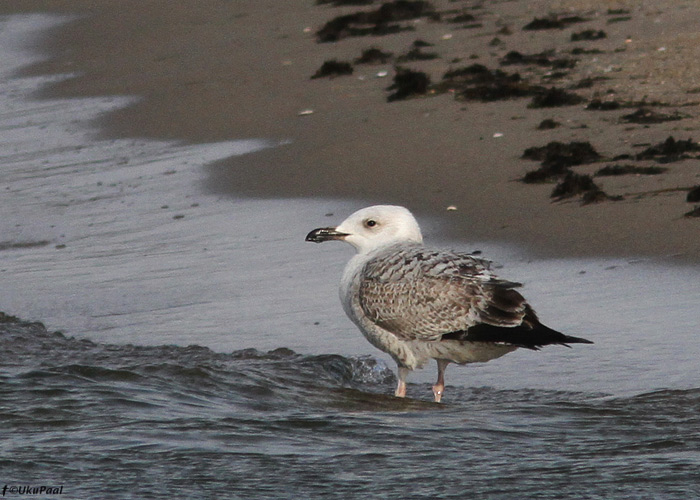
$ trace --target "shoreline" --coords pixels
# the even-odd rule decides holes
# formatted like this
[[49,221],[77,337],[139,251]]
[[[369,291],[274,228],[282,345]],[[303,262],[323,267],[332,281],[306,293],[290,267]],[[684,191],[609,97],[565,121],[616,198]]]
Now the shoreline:
[[[3,14],[26,12],[71,14],[79,17],[46,34],[38,47],[51,57],[22,71],[24,75],[70,73],[77,76],[44,89],[42,97],[71,97],[113,95],[140,96],[135,104],[104,116],[96,123],[103,138],[145,137],[194,143],[253,138],[291,141],[285,145],[208,165],[209,191],[235,197],[325,198],[359,201],[357,205],[394,202],[440,222],[439,234],[452,241],[490,241],[517,246],[529,254],[545,257],[611,256],[670,257],[689,262],[700,262],[699,219],[682,217],[692,206],[681,189],[700,183],[700,160],[693,159],[671,164],[664,175],[594,178],[609,195],[624,195],[624,200],[582,205],[577,197],[553,203],[549,196],[554,184],[524,184],[518,180],[539,164],[521,158],[526,148],[559,142],[588,141],[606,161],[574,167],[577,173],[591,174],[620,154],[634,154],[673,135],[677,140],[700,139],[697,115],[690,86],[696,75],[682,64],[695,56],[694,38],[668,34],[663,27],[674,21],[690,24],[700,17],[700,10],[680,0],[660,7],[648,3],[567,1],[511,2],[473,11],[482,27],[466,29],[422,19],[411,22],[415,30],[387,36],[347,38],[335,43],[316,43],[314,34],[329,18],[363,9],[317,5],[313,2],[243,1],[234,5],[218,2],[126,2],[115,5],[76,0],[8,0],[0,10]],[[386,103],[394,65],[356,66],[352,76],[310,79],[326,59],[352,60],[370,45],[398,54],[406,51],[417,38],[428,41],[440,59],[402,64],[427,73],[435,83],[453,59],[462,56],[458,66],[480,63],[492,68],[512,49],[527,55],[558,47],[557,56],[578,45],[604,51],[595,57],[582,56],[566,80],[606,75],[611,79],[579,95],[628,102],[663,98],[670,105],[657,108],[665,113],[678,111],[688,118],[646,126],[620,123],[620,116],[637,108],[590,112],[583,105],[538,109],[528,108],[529,98],[489,102],[458,102],[449,94]],[[532,32],[520,28],[539,15],[551,11],[584,13],[590,20],[573,28]],[[572,32],[589,28],[606,30],[606,40],[562,45]],[[630,20],[609,25],[605,12],[613,8],[628,8]],[[667,72],[674,87],[654,72],[675,63],[679,73]],[[563,125],[548,131],[536,130],[543,119],[553,119]],[[504,26],[510,26],[511,35],[500,35],[503,46],[489,45]],[[523,75],[541,79],[544,71],[517,68]],[[455,8],[454,2],[435,2],[439,9]],[[383,69],[390,73],[385,79],[375,77]]]

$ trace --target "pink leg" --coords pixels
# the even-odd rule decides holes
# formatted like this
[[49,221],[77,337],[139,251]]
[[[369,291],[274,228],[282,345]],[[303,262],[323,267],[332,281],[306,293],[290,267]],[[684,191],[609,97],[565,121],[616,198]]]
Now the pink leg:
[[445,379],[444,377],[446,368],[449,363],[449,361],[442,359],[437,359],[438,373],[438,378],[436,383],[433,387],[435,402],[440,402],[444,391],[445,383]]
[[405,397],[406,393],[406,378],[409,372],[409,369],[404,367],[398,367],[398,383],[397,388],[395,392],[395,397]]

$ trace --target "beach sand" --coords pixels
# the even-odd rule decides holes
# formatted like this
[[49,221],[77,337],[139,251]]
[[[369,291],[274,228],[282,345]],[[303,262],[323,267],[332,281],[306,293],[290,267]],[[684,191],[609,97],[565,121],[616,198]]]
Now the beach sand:
[[[634,155],[669,138],[700,140],[698,116],[700,37],[694,28],[700,23],[700,10],[693,1],[650,2],[598,1],[432,2],[442,20],[424,17],[399,23],[414,30],[383,36],[348,37],[333,43],[317,43],[315,32],[329,20],[339,15],[378,8],[379,3],[361,8],[318,5],[312,0],[199,0],[167,0],[103,2],[88,0],[5,0],[0,6],[0,14],[42,12],[73,16],[71,20],[46,35],[37,46],[49,59],[23,71],[24,75],[69,73],[75,76],[44,89],[43,97],[76,97],[102,95],[139,96],[133,105],[104,116],[94,125],[103,138],[144,137],[195,143],[250,138],[284,141],[285,145],[208,166],[209,189],[222,195],[278,198],[307,197],[357,200],[358,206],[374,203],[403,204],[421,216],[438,218],[443,238],[465,241],[490,241],[518,245],[530,254],[548,257],[587,256],[670,256],[686,261],[700,261],[700,218],[683,216],[695,207],[685,200],[689,189],[700,184],[700,161],[695,157],[662,165],[652,160],[637,160]],[[532,109],[530,97],[486,102],[455,99],[452,92],[387,102],[396,64],[354,65],[353,75],[310,79],[326,59],[353,61],[366,48],[377,47],[397,55],[406,53],[417,38],[433,45],[422,50],[439,54],[438,59],[398,64],[425,72],[437,84],[445,71],[476,63],[514,73],[548,87],[569,88],[590,77],[595,84],[575,91],[586,100],[578,105]],[[593,178],[607,195],[623,199],[582,205],[580,195],[554,202],[549,196],[556,183],[526,184],[519,180],[539,163],[521,158],[526,148],[552,142],[589,142],[602,157],[598,162],[571,168],[579,174],[591,174],[605,165],[626,164],[667,167],[662,175],[631,175]],[[498,65],[505,55],[514,50],[527,55],[554,49],[556,57],[579,59],[559,76],[552,67]],[[648,125],[623,122],[621,117],[637,110],[641,101],[663,105],[650,108],[664,114],[680,113],[684,119]],[[523,30],[526,23],[552,13],[584,19],[559,29]],[[584,109],[592,98],[623,103],[620,109],[599,112]],[[587,30],[604,30],[606,38],[573,43],[570,35]],[[472,23],[449,23],[447,19],[463,12],[475,16]],[[537,130],[542,119],[553,119],[561,125],[551,130]],[[584,49],[584,54],[571,55],[575,47]],[[628,159],[612,160],[627,153]]]

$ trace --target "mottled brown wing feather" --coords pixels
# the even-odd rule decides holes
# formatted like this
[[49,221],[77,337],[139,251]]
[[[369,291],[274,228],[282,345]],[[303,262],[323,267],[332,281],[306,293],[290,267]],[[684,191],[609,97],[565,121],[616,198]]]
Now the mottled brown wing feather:
[[364,312],[371,321],[402,339],[437,340],[449,332],[464,331],[473,326],[482,323],[498,326],[516,326],[522,323],[526,308],[526,301],[514,288],[520,284],[497,279],[488,269],[488,262],[469,255],[440,251],[427,251],[417,248],[388,251],[369,261],[363,270],[359,293],[359,301]]

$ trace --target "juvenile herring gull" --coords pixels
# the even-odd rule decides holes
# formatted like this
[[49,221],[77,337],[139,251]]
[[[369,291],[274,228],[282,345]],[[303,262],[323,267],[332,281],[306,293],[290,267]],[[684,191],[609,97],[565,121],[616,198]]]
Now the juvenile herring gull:
[[462,364],[487,361],[500,357],[521,347],[535,350],[550,344],[593,343],[585,339],[562,334],[540,323],[534,311],[516,289],[521,284],[498,278],[489,268],[490,262],[468,254],[424,247],[420,229],[412,214],[405,207],[380,205],[361,209],[350,216],[338,226],[315,229],[306,236],[306,241],[317,242],[343,240],[355,247],[358,253],[347,263],[341,280],[340,295],[344,311],[374,346],[390,355],[398,364],[398,385],[394,395],[404,398],[406,391],[406,378],[409,371],[423,366],[431,359],[437,360],[438,376],[433,391],[436,403],[441,400],[445,385],[444,371],[449,363]]

